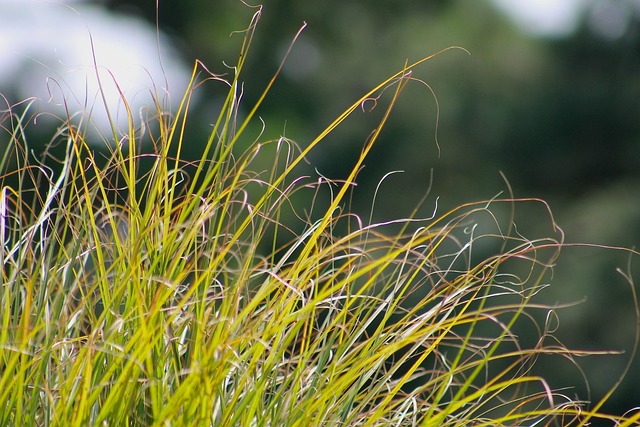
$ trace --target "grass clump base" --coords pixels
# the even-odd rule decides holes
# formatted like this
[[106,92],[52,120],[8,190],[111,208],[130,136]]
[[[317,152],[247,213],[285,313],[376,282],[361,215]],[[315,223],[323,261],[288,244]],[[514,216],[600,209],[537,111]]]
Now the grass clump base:
[[[360,98],[304,149],[285,138],[262,140],[247,132],[273,81],[243,120],[239,120],[242,70],[256,22],[248,29],[239,61],[228,80],[209,74],[198,64],[179,110],[170,116],[160,104],[143,130],[132,124],[125,134],[114,133],[109,156],[103,162],[87,144],[87,129],[67,121],[51,141],[66,147],[56,172],[30,157],[25,135],[28,107],[21,116],[8,107],[3,117],[3,130],[10,140],[2,159],[3,183],[0,193],[0,234],[3,271],[0,304],[0,425],[29,425],[404,426],[586,425],[597,418],[622,426],[636,425],[639,416],[613,417],[597,412],[603,401],[589,404],[574,398],[571,391],[555,390],[534,371],[537,357],[551,354],[568,360],[584,354],[564,348],[551,336],[553,309],[531,302],[545,284],[563,240],[549,213],[550,237],[529,239],[512,230],[513,214],[499,221],[500,212],[511,212],[517,205],[545,204],[536,200],[499,199],[466,205],[426,219],[412,217],[381,223],[367,222],[345,208],[359,171],[405,86],[413,79],[411,70],[429,57],[400,71]],[[305,156],[367,100],[379,98],[382,91],[389,97],[386,108],[346,181],[297,174]],[[211,80],[228,86],[228,93],[199,161],[192,164],[181,159],[191,97],[198,85]],[[525,344],[516,331],[524,324],[538,328],[538,339]],[[273,167],[263,172],[252,166],[266,158]],[[144,138],[152,142],[153,152],[140,152]],[[491,224],[493,231],[479,233],[479,223]],[[481,252],[488,243],[497,250]]]

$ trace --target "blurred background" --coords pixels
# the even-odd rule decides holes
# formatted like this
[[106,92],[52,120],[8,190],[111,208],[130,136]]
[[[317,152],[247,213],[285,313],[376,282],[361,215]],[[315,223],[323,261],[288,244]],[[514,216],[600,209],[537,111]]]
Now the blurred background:
[[[640,0],[535,0],[524,2],[506,0],[338,1],[308,2],[272,0],[263,9],[243,80],[245,105],[251,106],[278,67],[289,44],[304,21],[309,25],[295,45],[279,80],[259,113],[267,124],[266,137],[283,135],[304,146],[343,110],[379,82],[409,63],[453,45],[467,50],[452,49],[420,66],[412,75],[424,81],[410,83],[360,177],[354,210],[368,213],[375,187],[389,171],[403,171],[384,180],[374,214],[375,221],[406,216],[431,187],[422,214],[431,214],[438,196],[440,212],[462,203],[489,199],[507,190],[502,172],[517,197],[537,197],[548,202],[567,242],[585,242],[624,247],[640,247]],[[237,0],[199,0],[161,1],[141,0],[68,1],[0,0],[0,90],[10,105],[29,97],[39,98],[33,108],[53,116],[64,116],[64,100],[74,93],[75,107],[90,112],[97,127],[103,126],[92,57],[103,71],[109,69],[137,110],[148,103],[151,83],[169,108],[176,108],[196,57],[215,73],[230,73],[225,64],[235,64],[243,34],[255,9]],[[603,396],[621,374],[632,350],[637,324],[629,284],[616,269],[640,279],[639,261],[620,251],[573,247],[563,250],[550,287],[542,296],[550,304],[578,303],[560,311],[559,338],[572,348],[622,350],[622,355],[582,359],[594,401]],[[322,174],[334,178],[345,177],[374,125],[371,115],[358,113],[309,158]],[[220,93],[206,85],[198,98],[189,149],[194,158],[207,137]],[[640,360],[636,360],[630,374],[603,410],[618,413],[640,405]],[[541,209],[524,210],[517,219],[522,229],[550,231],[549,219]],[[576,370],[549,363],[545,373],[564,385],[582,381]],[[103,76],[114,110],[123,113],[109,73]]]

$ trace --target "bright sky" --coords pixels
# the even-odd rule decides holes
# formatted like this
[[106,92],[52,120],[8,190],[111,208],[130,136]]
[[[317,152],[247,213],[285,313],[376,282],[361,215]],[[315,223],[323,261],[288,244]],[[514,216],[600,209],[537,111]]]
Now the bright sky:
[[537,36],[566,36],[575,30],[578,23],[584,14],[588,28],[594,33],[606,39],[614,40],[622,36],[628,29],[634,14],[637,20],[640,16],[640,0],[490,0],[495,4],[517,23],[524,31]]
[[560,36],[569,34],[575,29],[579,17],[590,0],[491,0],[518,24],[525,31],[536,35],[551,36]]
[[66,0],[62,1],[26,0],[0,0],[0,92],[18,96],[10,103],[37,96],[39,109],[65,118],[65,102],[72,113],[79,111],[92,111],[92,119],[101,133],[109,135],[109,124],[100,94],[93,58],[94,53],[106,99],[111,113],[121,129],[126,129],[127,119],[119,91],[123,92],[137,117],[143,108],[153,106],[151,91],[155,91],[166,107],[176,107],[188,83],[190,71],[178,57],[167,40],[162,40],[162,62],[158,50],[158,42],[156,29],[139,20],[131,17],[110,13],[98,5]]

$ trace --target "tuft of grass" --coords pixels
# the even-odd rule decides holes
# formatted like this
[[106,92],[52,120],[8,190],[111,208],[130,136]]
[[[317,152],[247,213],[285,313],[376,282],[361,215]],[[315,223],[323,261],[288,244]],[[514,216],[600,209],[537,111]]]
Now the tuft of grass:
[[[347,208],[360,169],[415,68],[433,55],[405,67],[355,102],[304,148],[285,138],[263,141],[248,132],[276,76],[240,121],[241,77],[259,12],[247,30],[237,65],[228,79],[208,73],[200,63],[195,65],[190,87],[174,115],[162,110],[160,100],[144,129],[135,127],[131,110],[129,131],[115,134],[105,162],[88,146],[86,128],[66,122],[51,139],[65,148],[56,171],[32,158],[25,133],[29,107],[20,115],[8,107],[3,117],[3,130],[9,141],[1,163],[3,184],[0,193],[0,255],[3,267],[0,303],[0,424],[53,426],[120,425],[313,426],[406,426],[585,425],[598,418],[623,427],[637,424],[638,415],[610,416],[597,411],[604,401],[591,403],[574,398],[570,390],[554,390],[545,378],[535,374],[536,358],[551,355],[570,360],[588,353],[567,349],[552,337],[555,309],[534,303],[534,298],[545,286],[564,241],[543,201],[508,198],[468,204],[428,218],[401,218],[384,223],[367,222]],[[307,155],[368,99],[382,102],[381,91],[387,95],[387,106],[345,181],[297,173]],[[181,159],[193,90],[211,80],[228,86],[228,92],[198,162],[190,163]],[[544,207],[550,226],[549,236],[528,239],[514,230],[515,207]],[[517,335],[524,328],[537,328],[538,338],[528,343]],[[266,159],[274,166],[264,172],[252,166]],[[152,142],[153,152],[140,151],[144,138]]]

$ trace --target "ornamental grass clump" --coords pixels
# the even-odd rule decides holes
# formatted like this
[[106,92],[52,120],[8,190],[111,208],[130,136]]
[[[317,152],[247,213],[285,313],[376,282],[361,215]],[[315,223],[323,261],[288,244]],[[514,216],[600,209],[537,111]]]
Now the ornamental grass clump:
[[[356,101],[309,144],[299,146],[285,137],[268,140],[249,132],[273,79],[255,105],[241,113],[242,73],[258,14],[247,31],[238,63],[228,79],[210,74],[196,63],[190,86],[177,112],[162,111],[160,100],[144,127],[136,126],[130,110],[130,128],[121,135],[115,128],[106,161],[89,146],[87,128],[67,120],[50,141],[63,147],[64,155],[53,169],[34,158],[27,142],[29,107],[4,111],[2,137],[9,140],[2,161],[3,184],[0,193],[0,255],[3,267],[0,299],[0,425],[389,426],[585,425],[597,418],[628,427],[639,420],[636,414],[625,419],[598,413],[601,402],[578,401],[571,390],[555,390],[535,371],[536,359],[543,354],[568,359],[585,354],[565,348],[552,337],[554,310],[532,301],[546,285],[563,238],[549,213],[549,236],[531,239],[514,231],[515,210],[536,205],[548,212],[543,201],[507,198],[469,204],[425,218],[409,217],[377,224],[349,211],[348,201],[364,161],[417,66],[432,57],[407,66]],[[376,98],[384,112],[345,181],[298,174],[306,156],[367,100]],[[186,162],[182,157],[193,92],[204,83],[228,85],[228,92],[198,162]],[[525,343],[516,331],[535,326],[539,338]],[[273,167],[265,171],[253,166],[267,159]],[[150,141],[153,150],[142,151],[142,140]]]

